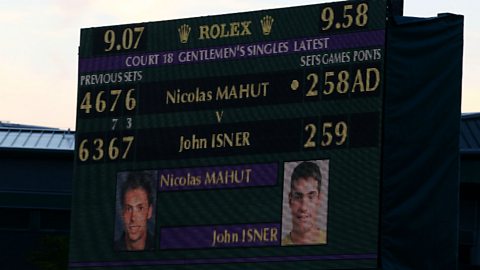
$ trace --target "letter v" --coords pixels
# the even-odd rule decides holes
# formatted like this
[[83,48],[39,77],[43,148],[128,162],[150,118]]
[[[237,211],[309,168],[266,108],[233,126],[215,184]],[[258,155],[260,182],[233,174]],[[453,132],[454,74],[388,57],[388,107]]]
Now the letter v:
[[216,111],[216,113],[215,111],[218,123],[221,123],[223,116],[224,111]]

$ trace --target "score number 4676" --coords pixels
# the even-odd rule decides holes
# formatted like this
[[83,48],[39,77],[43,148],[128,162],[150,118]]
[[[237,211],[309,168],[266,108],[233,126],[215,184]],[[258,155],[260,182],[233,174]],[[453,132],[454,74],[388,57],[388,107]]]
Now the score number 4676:
[[84,96],[80,105],[80,109],[84,111],[88,115],[94,108],[97,113],[101,113],[105,112],[108,108],[110,112],[115,112],[117,108],[117,105],[122,96],[125,91],[126,93],[123,99],[124,106],[127,111],[133,111],[137,105],[136,99],[134,95],[136,89],[130,89],[127,91],[116,89],[114,90],[109,91],[110,96],[106,95],[106,91],[99,91],[93,99],[95,100],[92,103],[92,92],[86,92]]

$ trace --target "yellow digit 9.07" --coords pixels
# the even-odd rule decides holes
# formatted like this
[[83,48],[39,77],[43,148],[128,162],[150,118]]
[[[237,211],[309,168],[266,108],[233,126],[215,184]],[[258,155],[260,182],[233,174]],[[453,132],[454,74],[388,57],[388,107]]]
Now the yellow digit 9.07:
[[115,32],[112,30],[107,30],[104,35],[104,41],[108,46],[105,50],[106,52],[110,51],[114,48],[115,44]]
[[121,38],[117,43],[117,39],[115,31],[111,29],[105,31],[104,36],[104,41],[107,46],[104,50],[105,52],[109,52],[115,49],[118,51],[123,50],[137,49],[143,34],[145,27],[135,27],[133,28],[125,28],[122,32]]

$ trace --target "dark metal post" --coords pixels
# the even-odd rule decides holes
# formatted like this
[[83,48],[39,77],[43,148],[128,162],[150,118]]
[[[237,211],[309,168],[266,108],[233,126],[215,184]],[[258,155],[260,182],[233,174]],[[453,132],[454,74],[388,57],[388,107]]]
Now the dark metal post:
[[404,0],[388,0],[389,17],[390,16],[403,16],[404,2]]

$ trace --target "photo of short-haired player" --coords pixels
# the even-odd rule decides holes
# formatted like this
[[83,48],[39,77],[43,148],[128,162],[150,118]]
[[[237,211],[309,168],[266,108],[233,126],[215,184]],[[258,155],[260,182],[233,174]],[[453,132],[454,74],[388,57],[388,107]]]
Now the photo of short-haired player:
[[283,201],[282,224],[282,246],[293,245],[318,245],[327,243],[327,226],[328,198],[329,160],[312,160],[310,161],[302,161],[288,162],[284,163],[284,184]]
[[114,250],[119,251],[134,251],[153,250],[155,246],[155,221],[156,189],[157,177],[155,171],[139,171],[135,172],[121,172],[117,174],[116,214],[114,240]]

